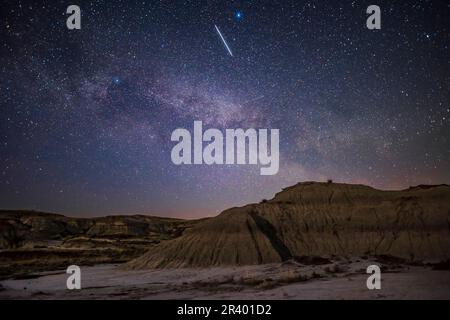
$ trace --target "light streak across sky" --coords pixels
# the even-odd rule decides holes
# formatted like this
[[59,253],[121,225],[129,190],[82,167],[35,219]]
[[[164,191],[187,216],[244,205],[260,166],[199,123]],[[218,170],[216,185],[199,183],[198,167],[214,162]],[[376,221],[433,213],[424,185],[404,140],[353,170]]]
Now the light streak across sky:
[[216,24],[215,27],[215,28],[221,39],[225,46],[227,50],[231,57],[232,56],[233,58],[233,54],[226,41],[220,31],[218,27],[217,26]]

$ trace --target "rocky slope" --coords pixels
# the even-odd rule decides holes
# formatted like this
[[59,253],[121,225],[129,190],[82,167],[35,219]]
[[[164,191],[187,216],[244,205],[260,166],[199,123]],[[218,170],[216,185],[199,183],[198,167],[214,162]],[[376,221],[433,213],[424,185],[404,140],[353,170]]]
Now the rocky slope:
[[188,230],[180,237],[163,243],[150,249],[146,254],[126,264],[126,268],[135,269],[173,267],[263,264],[283,261],[300,256],[343,256],[390,255],[411,261],[434,260],[445,260],[450,258],[450,187],[446,185],[436,186],[421,186],[402,191],[381,191],[366,186],[329,183],[311,183],[299,184],[283,190],[271,200],[225,211],[218,216],[199,223]]

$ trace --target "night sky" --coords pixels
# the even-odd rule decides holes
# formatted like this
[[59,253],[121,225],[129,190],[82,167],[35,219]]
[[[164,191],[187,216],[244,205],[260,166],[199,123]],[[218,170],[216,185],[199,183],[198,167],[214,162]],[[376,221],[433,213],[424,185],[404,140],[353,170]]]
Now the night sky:
[[[296,182],[314,180],[367,184],[379,188],[398,189],[420,184],[450,183],[450,8],[446,1],[114,1],[75,1],[3,1],[1,5],[0,90],[0,207],[43,210],[78,216],[137,213],[190,218],[215,215],[229,207],[259,201]],[[192,130],[194,120],[202,120],[204,128],[280,128],[280,172],[274,176],[260,176],[258,166],[175,166],[171,161],[171,132],[177,128]],[[73,3],[81,7],[81,30],[67,30],[65,9]],[[366,8],[372,4],[380,5],[382,13],[382,30],[368,30]],[[215,24],[219,27],[233,54],[229,54],[215,30]]]

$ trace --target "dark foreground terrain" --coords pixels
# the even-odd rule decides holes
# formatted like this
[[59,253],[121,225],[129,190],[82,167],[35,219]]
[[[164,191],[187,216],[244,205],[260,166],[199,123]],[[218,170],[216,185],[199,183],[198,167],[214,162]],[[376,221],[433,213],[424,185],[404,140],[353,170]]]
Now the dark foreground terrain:
[[[29,211],[0,211],[0,298],[157,298],[292,298],[350,298],[427,298],[450,299],[450,189],[448,185],[414,187],[401,191],[384,191],[361,185],[306,182],[284,189],[272,199],[238,208],[226,210],[216,217],[192,221],[138,215],[132,216],[113,216],[87,219],[73,218],[60,215]],[[382,269],[383,290],[370,292],[366,286],[366,267],[377,263]],[[67,292],[65,268],[75,264],[82,268],[82,291]]]

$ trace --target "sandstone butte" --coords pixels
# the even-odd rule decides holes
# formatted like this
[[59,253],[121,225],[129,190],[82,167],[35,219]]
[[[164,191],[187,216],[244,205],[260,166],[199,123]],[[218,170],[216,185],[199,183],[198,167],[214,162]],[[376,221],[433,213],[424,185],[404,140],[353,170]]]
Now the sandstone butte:
[[382,191],[367,186],[331,183],[304,182],[283,190],[272,199],[238,208],[228,209],[216,217],[204,220],[185,230],[181,236],[161,243],[149,249],[147,253],[125,264],[125,269],[171,268],[261,264],[282,262],[299,256],[333,256],[346,257],[388,255],[412,261],[441,261],[450,259],[450,185],[412,187],[402,191]]

